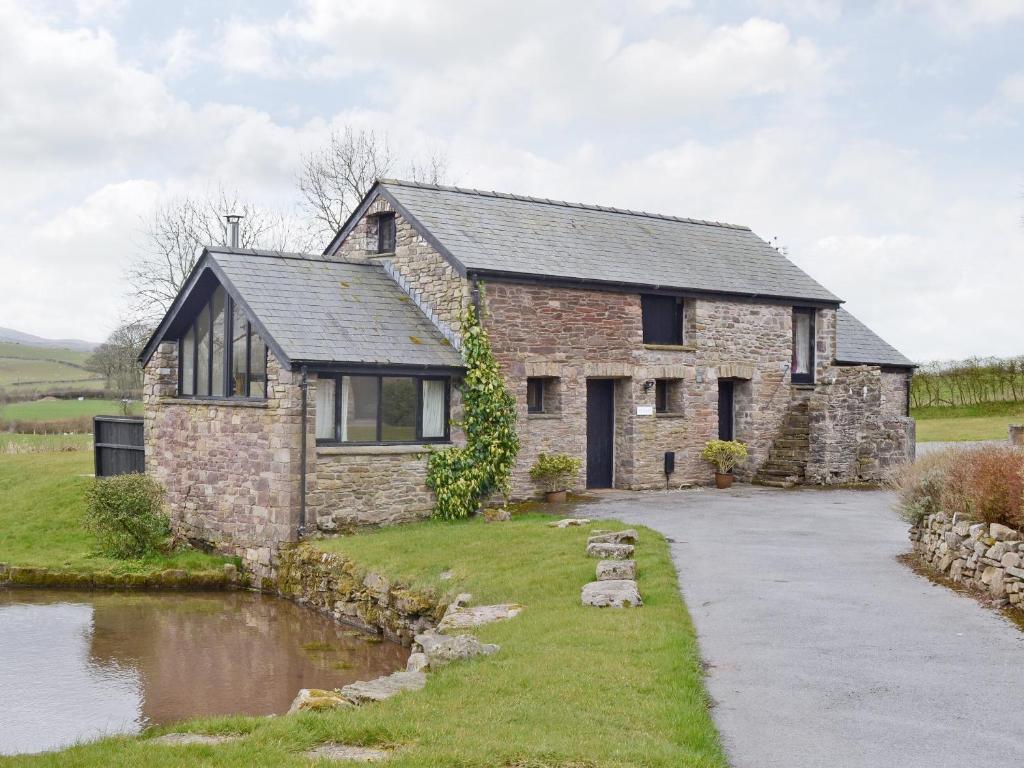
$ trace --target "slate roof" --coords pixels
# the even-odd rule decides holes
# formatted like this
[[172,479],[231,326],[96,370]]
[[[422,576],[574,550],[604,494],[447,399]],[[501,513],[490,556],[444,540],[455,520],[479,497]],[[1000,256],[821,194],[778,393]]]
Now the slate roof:
[[899,367],[914,367],[914,363],[876,334],[848,311],[840,307],[837,313],[837,348],[836,359],[837,363],[866,364]]
[[[413,224],[427,231],[439,250],[462,267],[462,271],[537,276],[581,281],[683,289],[706,292],[805,300],[837,304],[840,300],[745,226],[497,193],[382,179],[378,186]],[[334,248],[347,233],[343,230],[328,249]]]
[[214,271],[233,289],[291,362],[326,363],[390,364],[441,367],[463,367],[463,360],[458,353],[379,265],[327,261],[321,256],[211,247],[206,253],[215,264]]

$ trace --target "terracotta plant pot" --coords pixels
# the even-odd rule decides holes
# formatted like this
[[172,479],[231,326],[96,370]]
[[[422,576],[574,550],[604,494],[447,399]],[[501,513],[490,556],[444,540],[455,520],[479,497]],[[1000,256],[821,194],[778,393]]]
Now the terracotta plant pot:
[[560,491],[549,491],[545,493],[545,499],[547,503],[562,503],[566,501],[566,493],[565,489]]
[[723,473],[715,472],[715,484],[718,489],[726,489],[731,487],[733,483],[734,477],[731,473]]

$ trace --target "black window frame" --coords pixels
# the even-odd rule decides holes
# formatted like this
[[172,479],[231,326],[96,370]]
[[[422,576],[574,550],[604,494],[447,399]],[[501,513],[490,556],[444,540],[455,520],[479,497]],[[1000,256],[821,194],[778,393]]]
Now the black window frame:
[[[685,312],[684,308],[685,300],[683,296],[664,294],[641,294],[642,336],[643,344],[666,346],[683,346],[685,342]],[[671,334],[663,334],[666,327],[671,328]],[[666,317],[671,312],[671,319]]]
[[[413,445],[447,443],[451,442],[451,402],[452,380],[451,375],[429,374],[419,374],[400,372],[333,372],[318,373],[318,381],[332,380],[335,387],[334,408],[334,438],[316,438],[316,445],[321,446]],[[345,376],[375,378],[377,397],[376,430],[377,440],[363,441],[340,441],[342,400],[341,393],[341,380]],[[384,378],[403,378],[415,380],[417,389],[416,396],[415,439],[402,441],[382,440],[383,428],[383,382]],[[443,381],[445,385],[444,404],[444,435],[439,437],[423,437],[423,381],[434,381]]]
[[[815,377],[817,350],[816,327],[817,309],[813,307],[793,307],[793,315],[791,347],[791,383],[796,384],[815,384]],[[805,315],[809,317],[809,336],[808,341],[809,373],[796,373],[796,319],[798,315]]]
[[[225,395],[213,395],[213,290],[191,322],[178,336],[177,397],[182,398],[221,401],[230,400],[266,400],[268,387],[264,381],[264,395],[251,396],[252,372],[252,337],[259,334],[250,320],[246,319],[247,329],[245,340],[246,351],[245,392],[241,394],[235,392],[232,355],[234,343],[234,312],[236,303],[228,291],[224,289],[224,348],[222,352],[222,374]],[[197,330],[197,320],[203,312],[207,313],[210,331],[206,365],[209,373],[206,393],[200,394],[198,389],[199,368]],[[184,371],[184,361],[181,353],[184,338],[190,329],[193,333],[192,366],[192,394],[185,394],[183,385]],[[268,367],[269,348],[264,339],[264,377]]]
[[661,414],[670,412],[669,379],[657,379],[655,382],[655,412]]
[[[387,212],[376,215],[377,237],[376,254],[390,254],[395,252],[397,237],[397,226],[396,217],[393,212]],[[387,233],[388,238],[384,237]]]
[[[527,377],[527,391],[526,398],[528,414],[541,414],[546,413],[545,401],[546,389],[547,388],[546,379],[542,377]],[[535,398],[531,398],[531,388],[535,393],[539,389],[539,402],[534,402]]]

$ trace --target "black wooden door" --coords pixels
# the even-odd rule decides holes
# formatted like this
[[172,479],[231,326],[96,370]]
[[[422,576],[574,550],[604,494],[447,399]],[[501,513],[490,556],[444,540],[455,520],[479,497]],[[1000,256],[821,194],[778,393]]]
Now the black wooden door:
[[734,440],[734,382],[730,380],[718,380],[718,408],[719,430],[719,440]]
[[611,488],[613,483],[614,398],[614,381],[607,379],[588,379],[587,384],[587,488]]

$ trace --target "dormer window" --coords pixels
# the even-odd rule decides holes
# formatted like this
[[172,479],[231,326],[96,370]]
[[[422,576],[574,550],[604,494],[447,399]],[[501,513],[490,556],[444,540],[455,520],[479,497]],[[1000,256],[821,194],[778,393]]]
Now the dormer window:
[[377,224],[377,254],[387,254],[394,253],[396,242],[396,221],[394,213],[383,213],[376,216]]

